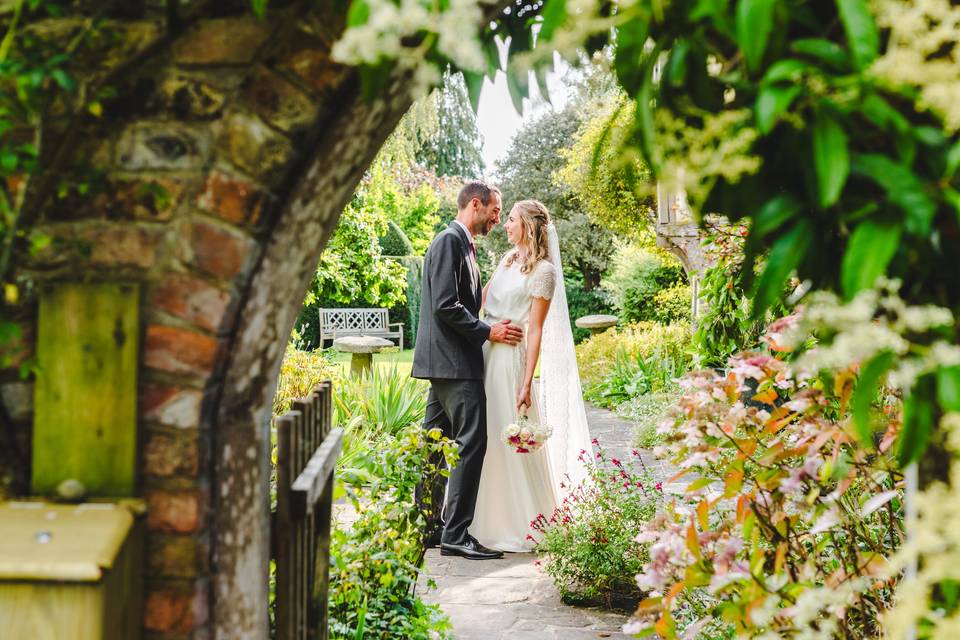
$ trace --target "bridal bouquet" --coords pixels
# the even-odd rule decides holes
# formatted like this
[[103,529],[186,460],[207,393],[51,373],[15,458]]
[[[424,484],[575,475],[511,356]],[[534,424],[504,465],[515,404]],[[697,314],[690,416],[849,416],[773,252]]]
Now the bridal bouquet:
[[517,422],[509,424],[503,430],[503,438],[506,445],[514,449],[516,453],[527,453],[539,450],[550,436],[553,429],[547,425],[532,422],[522,416]]

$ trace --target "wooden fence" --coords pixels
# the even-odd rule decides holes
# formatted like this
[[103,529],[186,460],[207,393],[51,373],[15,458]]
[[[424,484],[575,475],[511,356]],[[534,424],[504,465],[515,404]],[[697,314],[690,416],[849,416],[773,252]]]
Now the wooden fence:
[[328,636],[328,597],[330,536],[334,471],[342,446],[343,429],[332,429],[332,392],[330,383],[326,382],[316,387],[308,397],[294,402],[291,410],[275,420],[277,435],[277,505],[273,529],[273,546],[276,564],[275,639],[280,640],[325,640]]

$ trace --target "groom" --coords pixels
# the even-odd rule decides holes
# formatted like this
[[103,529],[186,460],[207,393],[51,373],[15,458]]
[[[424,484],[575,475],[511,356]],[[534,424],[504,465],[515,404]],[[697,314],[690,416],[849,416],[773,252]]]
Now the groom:
[[442,520],[439,507],[444,497],[444,479],[440,476],[433,487],[423,487],[432,494],[432,510],[426,532],[435,539],[439,532],[441,555],[480,559],[502,558],[502,552],[486,548],[468,533],[474,514],[482,467],[487,445],[486,403],[482,346],[487,341],[517,345],[522,337],[522,329],[506,320],[491,326],[479,319],[482,291],[473,238],[485,235],[500,221],[501,195],[497,188],[480,181],[470,181],[462,189],[457,198],[458,212],[456,219],[434,239],[424,259],[420,320],[417,335],[412,377],[430,380],[431,386],[424,423],[425,428],[440,428],[446,437],[456,441],[459,449],[459,460],[446,483],[446,501]]

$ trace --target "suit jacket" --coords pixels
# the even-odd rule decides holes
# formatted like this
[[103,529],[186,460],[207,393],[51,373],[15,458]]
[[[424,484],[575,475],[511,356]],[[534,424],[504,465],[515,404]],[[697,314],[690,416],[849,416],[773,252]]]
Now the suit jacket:
[[472,255],[467,234],[457,223],[453,222],[434,239],[425,256],[423,270],[420,315],[412,373],[414,378],[466,380],[483,380],[484,372],[482,346],[489,338],[490,326],[478,318],[483,295],[479,272],[472,267]]

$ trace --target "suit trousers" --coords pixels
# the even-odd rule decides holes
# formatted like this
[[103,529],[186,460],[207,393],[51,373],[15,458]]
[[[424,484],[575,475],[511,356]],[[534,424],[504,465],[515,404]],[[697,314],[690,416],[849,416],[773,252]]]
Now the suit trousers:
[[[473,520],[483,462],[487,446],[486,399],[483,380],[463,380],[431,379],[431,389],[428,399],[423,427],[427,429],[440,428],[445,436],[458,444],[459,458],[448,479],[438,475],[431,488],[431,508],[428,518],[427,528],[428,534],[443,526],[441,541],[447,544],[462,544],[467,541],[468,529]],[[444,504],[445,493],[446,497],[442,518],[439,505]]]

